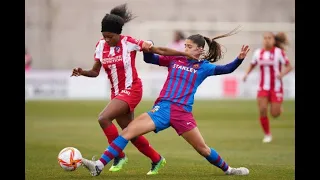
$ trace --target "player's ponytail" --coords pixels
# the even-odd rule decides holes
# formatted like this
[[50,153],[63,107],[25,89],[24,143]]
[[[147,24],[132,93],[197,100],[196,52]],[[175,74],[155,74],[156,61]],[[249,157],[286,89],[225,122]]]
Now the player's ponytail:
[[289,45],[289,41],[286,34],[284,32],[280,32],[274,35],[275,39],[275,46],[283,50],[285,50],[285,47]]
[[238,27],[234,29],[228,33],[221,35],[215,37],[211,39],[207,37],[202,36],[205,40],[209,48],[209,49],[203,58],[213,63],[216,62],[222,58],[223,56],[222,46],[215,40],[226,37],[231,36],[239,32],[241,26],[238,26]]
[[124,20],[124,23],[126,23],[130,21],[135,18],[132,13],[132,12],[127,9],[127,5],[126,3],[121,5],[120,5],[113,8],[110,12],[110,14],[116,15],[120,17]]
[[102,20],[101,23],[101,32],[109,32],[119,34],[121,34],[123,25],[128,22],[134,18],[133,14],[127,9],[127,4],[123,4],[113,8],[110,12],[110,14],[106,14]]

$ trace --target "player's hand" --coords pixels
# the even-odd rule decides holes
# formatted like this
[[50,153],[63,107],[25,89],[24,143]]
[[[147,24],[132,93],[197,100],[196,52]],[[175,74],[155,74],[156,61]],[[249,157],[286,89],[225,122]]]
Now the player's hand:
[[238,54],[238,59],[244,59],[249,51],[250,51],[250,49],[248,45],[243,45],[241,49],[239,56]]
[[282,78],[281,74],[277,74],[279,75],[276,75],[276,78],[280,80],[282,79]]
[[75,77],[81,76],[82,68],[74,68],[72,72],[71,78],[72,76],[76,76]]
[[246,74],[243,78],[243,82],[246,82],[248,76]]
[[187,59],[198,60],[200,59],[188,53],[184,53],[187,58]]
[[200,59],[190,54],[187,54],[187,58],[189,59],[198,60]]
[[147,52],[150,52],[152,47],[154,46],[152,45],[154,45],[152,41],[144,41],[142,45],[142,49]]

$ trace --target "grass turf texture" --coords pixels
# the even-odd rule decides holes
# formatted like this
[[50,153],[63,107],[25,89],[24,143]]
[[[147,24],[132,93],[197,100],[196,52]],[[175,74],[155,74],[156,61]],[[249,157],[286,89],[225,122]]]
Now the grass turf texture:
[[[118,173],[112,173],[108,171],[112,163],[108,164],[99,177],[92,177],[87,170],[81,167],[73,172],[67,172],[60,168],[57,162],[57,156],[60,150],[69,145],[78,148],[84,157],[91,158],[94,154],[99,156],[107,146],[107,141],[97,121],[98,114],[105,106],[107,102],[99,101],[28,101],[26,105],[26,180],[58,179],[63,180],[78,180],[95,179],[140,180],[144,179],[165,180],[170,179],[181,180],[208,179],[215,180],[224,179],[269,180],[289,180],[294,179],[294,152],[294,101],[285,101],[284,106],[284,112],[279,119],[270,119],[271,129],[274,139],[271,144],[262,144],[263,134],[259,124],[256,101],[196,101],[194,108],[194,114],[201,132],[209,146],[216,149],[229,165],[236,167],[243,166],[249,168],[250,176],[225,176],[221,170],[211,165],[170,128],[157,134],[151,133],[146,136],[154,148],[166,158],[168,164],[161,169],[159,174],[151,177],[146,175],[151,166],[149,159],[142,155],[130,142],[125,150],[130,162]],[[136,110],[136,116],[151,108],[153,101],[143,101]]]

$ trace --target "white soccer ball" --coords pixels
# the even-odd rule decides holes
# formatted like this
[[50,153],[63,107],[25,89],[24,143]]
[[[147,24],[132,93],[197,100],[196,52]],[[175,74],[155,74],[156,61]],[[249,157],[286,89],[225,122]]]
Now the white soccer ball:
[[62,149],[59,154],[58,157],[58,162],[59,164],[64,170],[69,171],[73,171],[77,169],[81,164],[82,160],[82,156],[79,150],[73,147],[67,147],[63,149]]

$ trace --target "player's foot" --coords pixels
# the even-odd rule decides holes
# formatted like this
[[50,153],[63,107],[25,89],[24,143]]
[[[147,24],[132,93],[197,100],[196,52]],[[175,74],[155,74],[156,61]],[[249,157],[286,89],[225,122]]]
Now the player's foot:
[[85,168],[89,170],[89,171],[92,176],[96,176],[100,175],[100,174],[102,171],[102,169],[99,169],[97,165],[96,161],[94,161],[83,158],[82,160],[82,164]]
[[114,172],[120,171],[122,169],[123,165],[127,163],[128,162],[128,158],[126,156],[122,158],[117,157],[115,158],[114,159],[113,164],[109,170],[109,171]]
[[262,142],[265,143],[270,143],[272,140],[272,135],[265,135]]
[[236,168],[229,167],[227,171],[224,173],[227,175],[247,175],[249,174],[249,170],[248,169],[244,167]]
[[154,175],[158,174],[159,169],[165,165],[166,163],[166,162],[165,158],[161,156],[161,158],[159,162],[155,163],[151,163],[152,165],[151,169],[150,170],[147,174],[148,175]]

